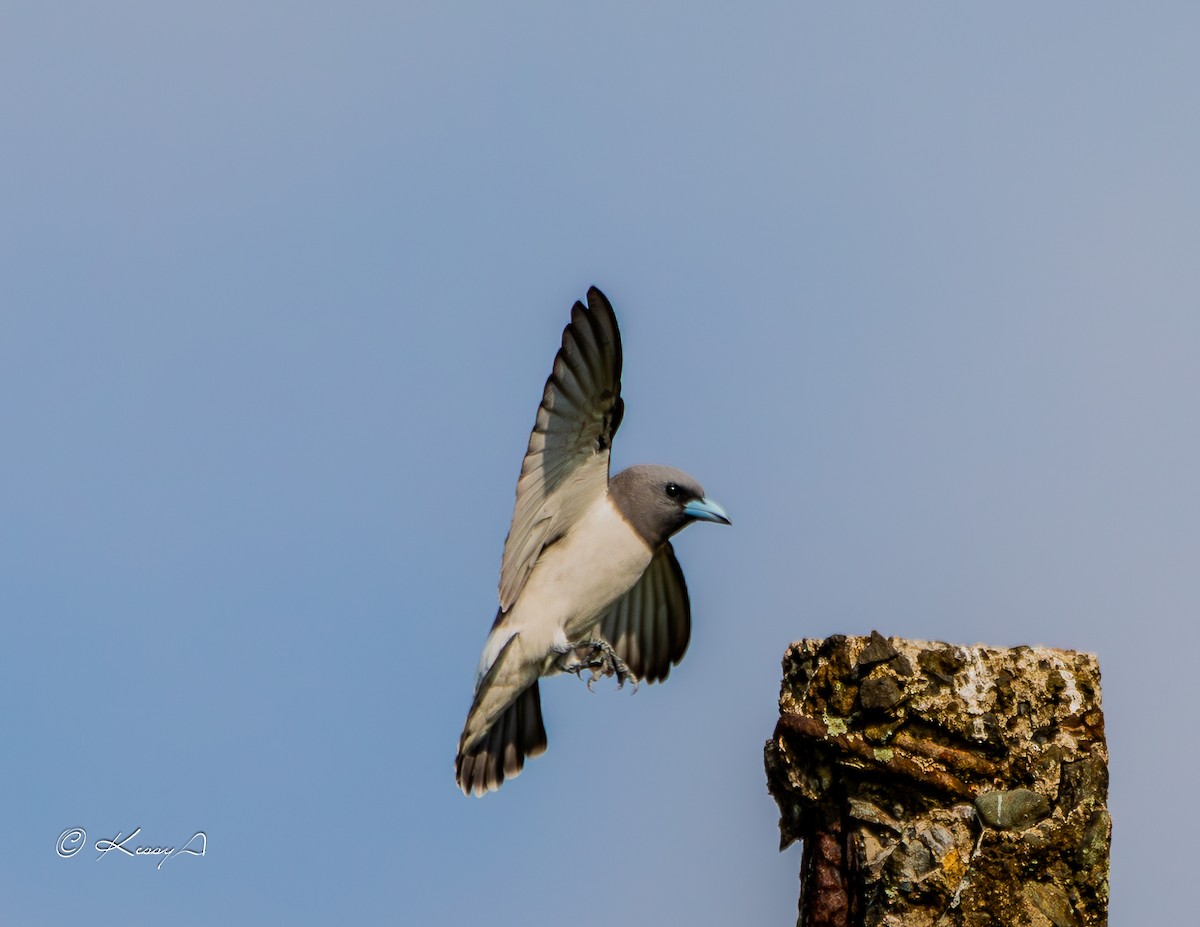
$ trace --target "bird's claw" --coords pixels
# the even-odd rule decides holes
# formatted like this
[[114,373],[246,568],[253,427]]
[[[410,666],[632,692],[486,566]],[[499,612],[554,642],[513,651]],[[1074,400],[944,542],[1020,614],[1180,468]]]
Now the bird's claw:
[[564,664],[563,670],[573,672],[582,680],[582,670],[588,669],[592,672],[586,683],[589,691],[593,691],[594,682],[603,677],[615,676],[618,682],[618,689],[622,689],[626,681],[631,681],[635,693],[639,685],[639,680],[629,667],[617,654],[609,642],[601,639],[580,642],[572,647],[567,653],[577,654],[581,651],[587,651],[583,659],[577,658]]

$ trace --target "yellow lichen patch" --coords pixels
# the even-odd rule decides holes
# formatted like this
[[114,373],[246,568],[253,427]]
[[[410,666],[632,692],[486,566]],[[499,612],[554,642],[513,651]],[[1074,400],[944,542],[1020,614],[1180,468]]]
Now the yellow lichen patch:
[[941,868],[945,874],[947,882],[952,885],[960,882],[968,869],[957,850],[951,850],[944,855],[940,861]]

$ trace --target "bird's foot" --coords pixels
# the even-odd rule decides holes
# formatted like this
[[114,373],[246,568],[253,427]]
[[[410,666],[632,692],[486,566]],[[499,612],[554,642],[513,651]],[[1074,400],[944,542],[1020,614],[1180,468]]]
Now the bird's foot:
[[639,683],[638,678],[627,665],[617,654],[609,642],[600,638],[578,642],[570,645],[560,659],[559,667],[565,672],[572,672],[582,679],[581,672],[587,668],[592,674],[586,683],[590,692],[594,682],[601,677],[616,676],[619,688],[623,688],[626,681],[631,682],[636,693]]

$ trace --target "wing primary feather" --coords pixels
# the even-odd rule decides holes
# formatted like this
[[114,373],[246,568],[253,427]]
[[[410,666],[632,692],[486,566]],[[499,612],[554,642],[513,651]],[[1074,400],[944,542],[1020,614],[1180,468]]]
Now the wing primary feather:
[[597,319],[601,320],[606,332],[605,342],[611,346],[611,362],[619,375],[623,362],[623,355],[622,346],[615,314],[610,303],[605,295],[597,288],[592,286],[587,293],[588,304]]
[[656,668],[659,661],[659,645],[657,629],[662,623],[661,619],[657,620],[657,596],[656,591],[658,572],[656,568],[651,568],[646,574],[646,582],[640,592],[640,597],[641,631],[645,642],[644,663],[644,674],[648,680],[656,676]]
[[648,683],[667,679],[672,666],[680,661],[688,646],[690,635],[690,604],[684,578],[671,546],[668,542],[659,550],[641,578],[626,594],[615,602],[601,620],[602,631],[636,675]]
[[676,642],[676,646],[671,661],[674,665],[679,663],[685,654],[690,643],[691,619],[690,598],[685,577],[671,547],[669,560],[674,580],[673,586],[679,599],[674,610],[676,625],[676,631],[673,637]]
[[674,620],[670,591],[668,587],[669,577],[660,573],[658,585],[658,591],[660,598],[660,607],[668,618],[658,624],[658,630],[660,641],[659,679],[665,679],[669,673],[672,660],[671,634]]
[[620,397],[622,353],[619,329],[609,301],[594,287],[588,291],[587,304],[577,300],[562,334],[561,345],[545,385],[518,479],[512,526],[505,544],[499,588],[500,604],[505,611],[516,601],[546,543],[564,533],[589,503],[607,490],[610,446],[623,417],[624,405]]

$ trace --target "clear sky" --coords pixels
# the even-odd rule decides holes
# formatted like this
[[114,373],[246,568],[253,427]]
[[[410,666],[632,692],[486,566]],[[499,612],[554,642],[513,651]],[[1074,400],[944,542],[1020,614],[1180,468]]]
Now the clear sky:
[[[6,3],[0,11],[0,680],[6,819],[0,861],[2,923],[485,923],[494,927],[563,921],[781,925],[794,918],[799,850],[777,853],[776,810],[766,791],[761,752],[775,721],[780,657],[790,640],[839,632],[1079,648],[1100,655],[1112,761],[1113,923],[1183,923],[1195,820],[1191,712],[1200,592],[1199,13],[1195,4],[768,4]],[[452,762],[495,592],[520,459],[569,306],[595,283],[613,299],[625,336],[625,415],[613,463],[664,462],[692,472],[733,517],[734,528],[691,527],[677,541],[695,609],[692,648],[666,685],[591,694],[569,676],[542,687],[551,749],[497,795],[467,800],[454,788]],[[138,828],[140,845],[177,845],[205,830],[208,855],[153,861],[97,855],[91,844]],[[72,826],[87,830],[86,851],[60,859],[54,842]]]

